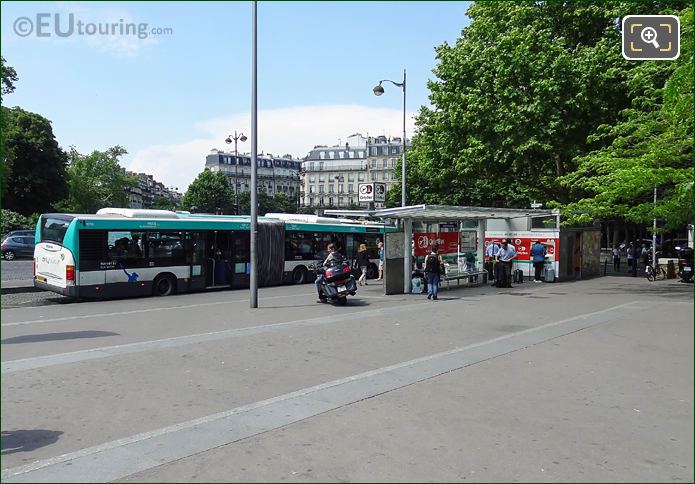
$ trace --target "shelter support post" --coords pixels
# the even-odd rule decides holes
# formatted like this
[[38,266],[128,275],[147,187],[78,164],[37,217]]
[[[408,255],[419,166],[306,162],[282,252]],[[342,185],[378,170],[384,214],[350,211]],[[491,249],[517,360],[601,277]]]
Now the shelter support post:
[[411,293],[412,266],[412,241],[413,237],[412,224],[412,219],[406,217],[403,221],[404,227],[403,262],[403,286],[405,295]]
[[477,234],[476,257],[476,264],[480,264],[480,267],[477,267],[477,269],[483,269],[485,261],[484,259],[485,255],[485,236],[487,221],[483,218],[478,218],[477,221]]

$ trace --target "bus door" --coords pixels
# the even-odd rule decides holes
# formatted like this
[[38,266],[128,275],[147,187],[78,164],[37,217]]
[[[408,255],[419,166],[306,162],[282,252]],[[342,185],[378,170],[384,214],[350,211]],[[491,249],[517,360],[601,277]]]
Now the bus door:
[[189,287],[190,290],[202,289],[208,285],[206,279],[208,272],[206,256],[206,236],[205,232],[195,231],[197,232],[186,232],[186,253],[189,254],[190,270],[191,277]]
[[232,283],[232,252],[230,231],[206,231],[206,245],[205,282],[206,288],[215,288],[230,287]]
[[235,231],[229,233],[231,240],[231,258],[230,262],[231,270],[231,285],[235,288],[242,288],[249,287],[250,281],[250,233],[247,231]]

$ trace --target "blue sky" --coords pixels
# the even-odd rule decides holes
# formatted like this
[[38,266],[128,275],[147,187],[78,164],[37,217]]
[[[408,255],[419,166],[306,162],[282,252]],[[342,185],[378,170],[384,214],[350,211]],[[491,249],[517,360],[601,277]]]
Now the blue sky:
[[[84,152],[120,144],[129,150],[123,165],[153,174],[163,182],[184,189],[202,168],[209,148],[224,148],[225,135],[236,130],[250,133],[251,48],[251,1],[237,2],[2,2],[2,54],[19,75],[16,92],[5,97],[5,105],[22,107],[51,119],[59,143],[65,147],[72,145]],[[355,132],[398,136],[401,129],[402,95],[400,90],[387,84],[385,95],[376,98],[371,89],[382,78],[401,80],[404,67],[408,72],[408,130],[412,130],[412,116],[422,104],[428,104],[426,83],[435,64],[434,47],[446,41],[453,44],[469,21],[465,15],[469,2],[258,2],[259,33],[259,151],[304,156],[315,144],[333,144]],[[131,22],[172,29],[172,34],[151,36],[146,39],[125,35],[76,35],[61,39],[53,33],[54,14],[58,14],[64,31],[71,13],[75,21],[96,24]],[[37,14],[50,13],[47,39],[35,37]],[[19,36],[14,28],[21,17],[28,17],[34,30],[26,37]],[[248,142],[240,151],[249,150]]]

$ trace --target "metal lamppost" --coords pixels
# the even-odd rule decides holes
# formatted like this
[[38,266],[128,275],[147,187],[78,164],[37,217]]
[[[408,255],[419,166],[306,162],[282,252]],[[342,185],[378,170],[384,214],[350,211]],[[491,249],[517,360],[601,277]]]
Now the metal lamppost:
[[229,135],[225,141],[228,145],[234,142],[235,164],[235,214],[239,216],[239,196],[238,167],[239,163],[237,142],[240,141],[245,142],[248,138],[242,133],[237,134],[236,130],[233,135]]
[[398,83],[387,79],[381,80],[377,86],[373,88],[373,91],[376,96],[381,96],[384,92],[382,85],[383,82],[389,82],[397,87],[401,87],[403,91],[403,132],[402,165],[402,206],[406,207],[406,71],[404,68],[404,74],[402,83]]
[[252,90],[251,123],[251,175],[250,216],[250,308],[258,308],[258,272],[257,249],[258,221],[257,190],[257,121],[257,9],[257,1],[254,0],[252,12]]

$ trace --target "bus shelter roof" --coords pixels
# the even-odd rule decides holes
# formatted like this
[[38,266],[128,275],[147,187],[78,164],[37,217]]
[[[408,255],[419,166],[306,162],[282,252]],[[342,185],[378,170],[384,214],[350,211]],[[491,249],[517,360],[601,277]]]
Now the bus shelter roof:
[[417,221],[429,221],[483,219],[508,219],[532,216],[539,217],[556,215],[560,212],[553,210],[525,209],[493,208],[489,207],[434,205],[422,204],[412,206],[366,210],[326,210],[324,214],[345,217],[363,217],[385,219],[409,219]]

